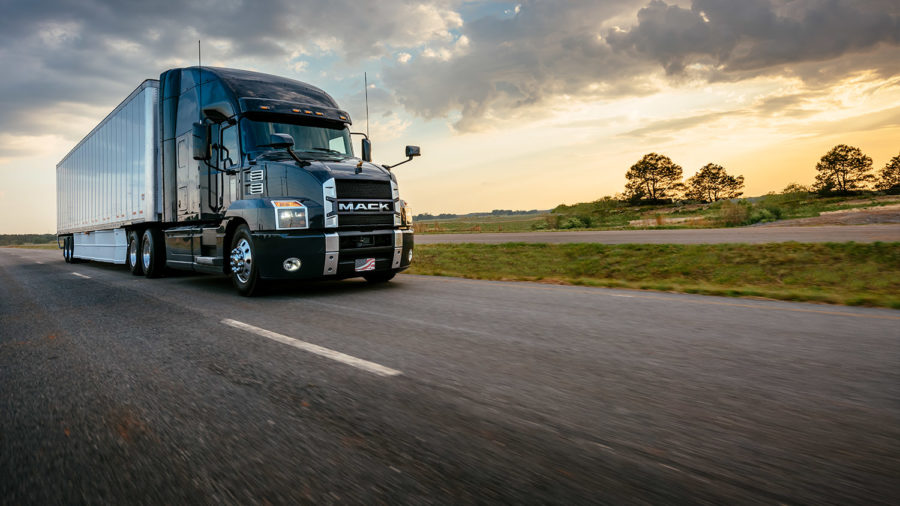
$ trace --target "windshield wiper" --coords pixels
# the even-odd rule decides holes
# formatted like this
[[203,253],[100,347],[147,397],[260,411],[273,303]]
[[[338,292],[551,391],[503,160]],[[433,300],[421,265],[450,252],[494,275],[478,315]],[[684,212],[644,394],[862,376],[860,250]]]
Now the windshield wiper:
[[341,156],[350,156],[346,154],[346,153],[328,148],[316,147],[304,150],[301,151],[319,151],[331,154],[333,154]]

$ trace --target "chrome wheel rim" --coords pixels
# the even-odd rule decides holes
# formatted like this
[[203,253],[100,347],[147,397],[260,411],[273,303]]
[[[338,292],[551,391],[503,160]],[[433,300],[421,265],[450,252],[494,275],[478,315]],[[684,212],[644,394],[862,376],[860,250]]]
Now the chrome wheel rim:
[[252,263],[252,254],[249,242],[245,238],[241,238],[236,246],[231,253],[231,269],[234,274],[240,283],[245,284],[250,280]]
[[137,266],[137,245],[135,240],[131,240],[129,247],[129,261],[132,268]]
[[145,241],[142,250],[142,261],[144,269],[149,269],[151,257],[151,250],[150,246],[149,241]]

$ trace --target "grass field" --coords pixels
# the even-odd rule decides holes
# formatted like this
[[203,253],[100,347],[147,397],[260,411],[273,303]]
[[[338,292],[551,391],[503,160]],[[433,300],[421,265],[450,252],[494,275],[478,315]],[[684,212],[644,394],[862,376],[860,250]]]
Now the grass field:
[[509,216],[468,217],[428,220],[414,223],[416,233],[427,233],[431,234],[444,233],[498,232],[529,232],[535,229],[535,224],[546,222],[547,213]]
[[456,276],[475,279],[537,281],[549,283],[645,289],[714,295],[763,297],[775,299],[900,308],[900,243],[835,243],[817,244],[779,243],[756,245],[734,244],[710,245],[634,245],[505,243],[501,244],[441,244],[417,246],[416,257],[409,272],[417,274]]

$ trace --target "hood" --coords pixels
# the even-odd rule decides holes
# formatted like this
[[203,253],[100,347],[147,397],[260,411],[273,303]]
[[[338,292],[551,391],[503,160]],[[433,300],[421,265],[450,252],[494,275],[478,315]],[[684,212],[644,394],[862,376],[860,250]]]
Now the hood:
[[275,160],[258,160],[256,166],[264,170],[265,186],[265,193],[260,196],[273,198],[282,197],[312,198],[314,200],[321,200],[323,184],[330,179],[345,180],[397,182],[391,172],[373,163],[363,162],[359,174],[357,171],[358,159],[349,158],[341,161],[333,160],[303,160],[303,164],[292,160],[279,159]]

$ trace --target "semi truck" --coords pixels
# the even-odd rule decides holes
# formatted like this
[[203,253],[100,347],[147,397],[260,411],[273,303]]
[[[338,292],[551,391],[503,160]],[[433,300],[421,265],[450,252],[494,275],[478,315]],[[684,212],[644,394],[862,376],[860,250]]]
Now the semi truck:
[[420,155],[418,146],[406,146],[406,159],[392,166],[372,163],[372,145],[367,135],[361,134],[359,155],[354,154],[350,133],[351,118],[326,91],[296,80],[251,71],[206,67],[168,69],[157,79],[146,79],[57,164],[57,238],[66,263],[86,260],[125,264],[132,274],[153,278],[162,276],[167,268],[228,275],[240,295],[253,295],[266,280],[362,277],[373,283],[388,281],[412,262],[414,242],[411,210],[400,197],[396,176],[391,169]]

